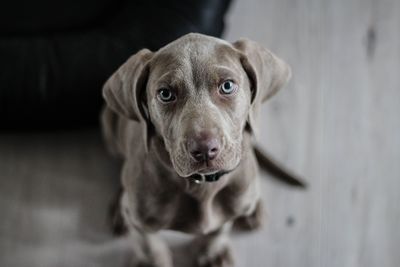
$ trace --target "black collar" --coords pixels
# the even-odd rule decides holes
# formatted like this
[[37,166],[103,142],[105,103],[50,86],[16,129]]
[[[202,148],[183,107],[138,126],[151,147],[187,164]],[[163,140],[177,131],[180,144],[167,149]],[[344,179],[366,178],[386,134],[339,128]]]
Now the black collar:
[[194,174],[190,176],[189,177],[193,179],[195,183],[199,183],[198,184],[205,182],[215,182],[219,180],[220,178],[221,177],[226,174],[230,172],[228,171],[221,171],[213,174],[207,175],[198,174]]

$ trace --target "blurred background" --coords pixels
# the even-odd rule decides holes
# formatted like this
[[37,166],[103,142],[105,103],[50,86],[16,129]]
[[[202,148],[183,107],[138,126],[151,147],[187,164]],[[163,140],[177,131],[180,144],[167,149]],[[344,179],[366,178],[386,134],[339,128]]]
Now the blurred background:
[[[154,50],[188,32],[201,32],[234,41],[242,36],[262,43],[292,66],[293,77],[289,85],[263,106],[260,142],[268,152],[291,170],[305,178],[310,186],[305,192],[274,181],[263,174],[262,189],[268,216],[266,224],[261,231],[232,237],[237,266],[314,267],[392,267],[399,266],[400,224],[400,0],[310,0],[162,1],[103,1],[56,2],[42,0],[37,2],[15,1],[0,9],[0,157],[0,266],[10,267],[35,266],[64,267],[75,266],[124,266],[129,257],[129,240],[113,238],[106,222],[108,206],[118,186],[119,174],[118,166],[104,149],[97,125],[98,110],[102,104],[100,93],[102,83],[128,56],[144,46]],[[188,267],[176,236],[165,236],[174,246],[176,266]]]

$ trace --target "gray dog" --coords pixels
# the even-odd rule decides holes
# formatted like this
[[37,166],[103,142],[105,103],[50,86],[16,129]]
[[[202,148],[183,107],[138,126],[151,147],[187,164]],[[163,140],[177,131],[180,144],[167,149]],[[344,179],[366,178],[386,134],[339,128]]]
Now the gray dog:
[[124,162],[121,177],[123,190],[119,202],[117,217],[121,217],[124,226],[136,242],[132,246],[134,253],[133,266],[149,266],[168,267],[173,266],[171,256],[167,247],[155,234],[158,230],[169,229],[194,234],[193,248],[196,252],[196,265],[201,266],[234,266],[227,236],[233,224],[252,229],[259,226],[262,212],[258,174],[258,163],[252,141],[257,132],[256,119],[260,104],[276,93],[290,78],[290,67],[269,51],[253,41],[243,39],[232,44],[223,40],[199,34],[188,34],[155,52],[144,49],[134,55],[114,73],[104,86],[103,94],[107,104],[102,115],[103,131],[109,150],[122,158]]

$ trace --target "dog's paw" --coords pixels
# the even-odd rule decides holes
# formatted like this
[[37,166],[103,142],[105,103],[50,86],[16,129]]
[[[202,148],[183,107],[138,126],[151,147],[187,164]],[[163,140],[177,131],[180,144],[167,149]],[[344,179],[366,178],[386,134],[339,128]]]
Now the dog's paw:
[[128,233],[128,230],[124,222],[122,215],[119,213],[115,213],[113,219],[112,217],[111,226],[112,233],[116,236],[120,236],[124,235]]
[[126,265],[129,267],[172,267],[172,264],[167,261],[165,262],[157,262],[154,260],[134,260],[136,261],[132,261],[128,264]]
[[119,189],[118,193],[115,196],[112,202],[110,203],[108,215],[109,224],[113,234],[116,236],[121,236],[127,234],[128,230],[126,226],[123,218],[121,213],[120,200],[122,193],[122,189]]
[[234,262],[231,250],[228,246],[226,246],[219,251],[214,253],[209,253],[201,255],[197,258],[197,267],[232,267],[234,266]]
[[140,263],[138,263],[132,267],[156,267],[156,266],[150,263],[142,262]]
[[264,221],[264,217],[262,205],[261,201],[259,201],[253,213],[248,216],[238,217],[234,222],[234,229],[240,231],[250,231],[258,229],[262,226]]
[[160,265],[156,263],[152,260],[142,259],[138,260],[134,260],[130,262],[130,263],[125,266],[129,267],[164,267],[164,265]]

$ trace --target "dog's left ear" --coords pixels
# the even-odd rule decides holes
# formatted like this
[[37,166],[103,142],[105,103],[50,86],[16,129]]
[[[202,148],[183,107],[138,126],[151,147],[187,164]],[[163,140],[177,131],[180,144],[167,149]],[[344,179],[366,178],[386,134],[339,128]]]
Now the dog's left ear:
[[256,42],[246,39],[241,39],[232,44],[239,51],[241,63],[250,81],[251,91],[251,107],[249,112],[248,125],[247,125],[251,132],[256,135],[256,121],[260,106],[264,102],[274,95],[278,91],[288,82],[291,76],[291,69],[284,61],[280,59],[271,52]]

